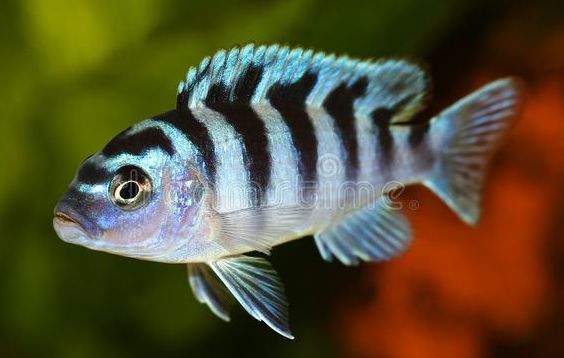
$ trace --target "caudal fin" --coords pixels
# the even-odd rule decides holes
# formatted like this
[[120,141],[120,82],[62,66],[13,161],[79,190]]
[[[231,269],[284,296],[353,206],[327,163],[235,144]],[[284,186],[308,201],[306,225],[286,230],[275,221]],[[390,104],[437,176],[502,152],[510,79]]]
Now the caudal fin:
[[469,224],[474,225],[478,222],[480,214],[480,202],[482,185],[486,169],[495,150],[507,129],[511,126],[513,119],[519,112],[521,99],[520,85],[516,80],[508,78],[498,80],[485,86],[457,102],[434,118],[431,123],[431,134],[436,139],[436,143],[440,143],[436,149],[439,159],[435,162],[431,177],[423,183],[437,194],[462,220]]

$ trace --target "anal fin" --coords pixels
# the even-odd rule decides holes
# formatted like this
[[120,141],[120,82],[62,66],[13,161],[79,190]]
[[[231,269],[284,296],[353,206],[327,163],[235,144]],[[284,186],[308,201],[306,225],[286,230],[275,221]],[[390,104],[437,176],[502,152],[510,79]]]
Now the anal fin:
[[361,261],[384,261],[400,255],[409,246],[411,239],[409,223],[405,217],[398,209],[390,207],[382,197],[363,208],[353,212],[335,224],[314,235],[314,239],[322,257],[327,261],[331,261],[334,256],[345,265],[355,265]]

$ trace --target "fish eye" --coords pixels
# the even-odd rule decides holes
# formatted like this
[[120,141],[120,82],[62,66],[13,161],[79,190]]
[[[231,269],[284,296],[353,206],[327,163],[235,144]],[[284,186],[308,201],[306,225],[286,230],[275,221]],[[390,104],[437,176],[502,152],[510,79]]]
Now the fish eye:
[[139,168],[132,166],[127,166],[118,170],[111,183],[109,195],[113,203],[120,208],[127,211],[136,210],[144,206],[150,198],[152,190],[151,182],[148,176]]
[[133,181],[127,181],[127,182],[120,184],[116,190],[117,196],[121,200],[133,200],[139,195],[140,189],[140,188],[138,183]]

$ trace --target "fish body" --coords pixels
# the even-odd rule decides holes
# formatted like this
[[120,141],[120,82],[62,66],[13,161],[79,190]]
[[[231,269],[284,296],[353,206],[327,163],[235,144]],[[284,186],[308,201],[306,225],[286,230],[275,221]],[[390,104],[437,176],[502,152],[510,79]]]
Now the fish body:
[[93,249],[151,261],[188,264],[190,284],[198,300],[207,304],[219,317],[228,320],[227,297],[232,294],[250,314],[291,339],[283,287],[266,258],[244,255],[256,251],[268,254],[273,246],[312,234],[323,258],[329,261],[335,258],[347,265],[391,259],[407,249],[411,239],[408,222],[386,194],[398,186],[422,183],[438,194],[466,223],[475,224],[479,218],[480,194],[484,172],[496,146],[518,111],[520,99],[519,85],[512,79],[501,79],[475,91],[424,124],[411,123],[413,116],[423,108],[429,82],[423,70],[414,63],[399,59],[364,61],[287,47],[251,45],[217,53],[189,70],[186,79],[178,87],[176,108],[136,124],[116,136],[103,149],[83,162],[67,193],[55,208],[54,227],[61,239]]

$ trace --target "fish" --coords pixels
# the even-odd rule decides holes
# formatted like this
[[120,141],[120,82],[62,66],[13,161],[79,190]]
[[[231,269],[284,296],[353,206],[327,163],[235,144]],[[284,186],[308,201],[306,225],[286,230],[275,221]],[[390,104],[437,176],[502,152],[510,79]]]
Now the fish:
[[481,191],[493,155],[519,115],[523,94],[519,79],[508,77],[486,84],[426,121],[415,120],[429,99],[430,78],[418,63],[400,58],[362,60],[287,46],[251,44],[217,52],[189,70],[178,88],[175,108],[132,125],[109,141],[100,151],[84,160],[66,192],[54,209],[53,226],[61,240],[99,251],[149,261],[187,265],[189,282],[195,297],[221,319],[229,321],[233,298],[252,316],[285,337],[292,339],[288,316],[288,304],[282,282],[268,258],[273,247],[302,237],[312,237],[323,259],[350,265],[391,260],[406,251],[413,239],[409,223],[389,193],[399,185],[423,184],[445,202],[465,224],[476,225],[480,217]]

